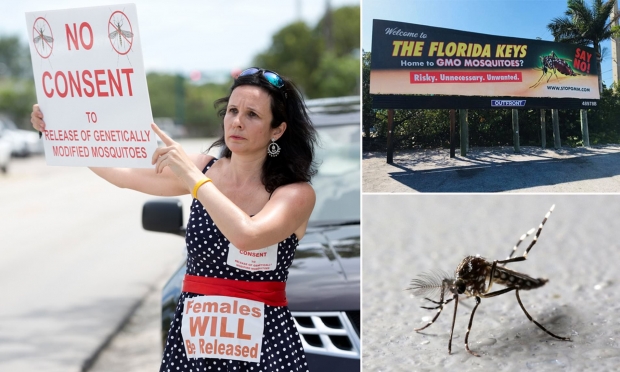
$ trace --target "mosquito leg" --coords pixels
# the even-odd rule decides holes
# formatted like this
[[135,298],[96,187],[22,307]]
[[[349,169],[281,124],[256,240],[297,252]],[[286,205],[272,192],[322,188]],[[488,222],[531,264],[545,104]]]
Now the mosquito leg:
[[[555,203],[546,214],[543,219],[538,228],[530,244],[526,249],[522,257],[509,258],[505,260],[498,260],[497,263],[504,265],[511,262],[515,262],[522,261],[526,260],[528,254],[532,247],[536,244],[544,225],[555,208]],[[526,236],[531,234],[531,232],[527,232]],[[516,246],[513,249],[513,254],[516,249]],[[494,273],[492,271],[491,275]],[[518,245],[520,242],[516,245]]]
[[532,234],[532,233],[537,229],[533,228],[531,229],[520,237],[519,241],[514,245],[512,250],[508,256],[507,259],[510,259],[516,252],[519,246],[523,241],[526,238]]
[[529,88],[533,88],[536,87],[545,75],[546,74],[544,71],[543,73],[539,79],[536,84],[533,85]]
[[509,287],[511,288],[505,288],[501,290],[496,291],[491,293],[481,294],[480,297],[485,298],[489,298],[497,296],[511,291],[517,289],[513,287]]
[[481,302],[480,297],[476,296],[476,304],[473,309],[472,312],[469,322],[467,331],[464,339],[466,351],[477,357],[481,356],[473,352],[469,349],[468,343],[468,339],[471,328],[473,321],[474,315],[477,308],[480,303]]
[[530,316],[530,315],[525,309],[521,301],[519,294],[519,290],[517,288],[516,290],[516,296],[519,304],[522,309],[527,317],[531,321],[548,334],[555,338],[562,340],[569,341],[570,341],[570,337],[564,337],[558,336],[548,330]]
[[444,302],[440,302],[434,301],[428,298],[426,298],[424,299],[439,305],[435,307],[427,307],[421,306],[421,308],[425,309],[434,310],[439,308],[453,300],[454,299],[450,299]]
[[454,304],[455,303],[454,311],[452,324],[451,331],[448,348],[449,352],[450,355],[451,353],[451,346],[453,337],[453,333],[455,322],[458,304],[458,295],[454,293],[453,298],[455,300]]
[[450,299],[444,302],[443,300],[444,298],[444,294],[442,290],[440,301],[438,302],[425,298],[425,299],[437,304],[438,304],[438,306],[433,308],[429,307],[422,307],[422,308],[431,310],[438,309],[437,313],[435,316],[429,323],[422,327],[417,329],[414,329],[414,331],[418,332],[423,330],[433,324],[436,320],[442,311],[445,304],[449,303],[453,299]]

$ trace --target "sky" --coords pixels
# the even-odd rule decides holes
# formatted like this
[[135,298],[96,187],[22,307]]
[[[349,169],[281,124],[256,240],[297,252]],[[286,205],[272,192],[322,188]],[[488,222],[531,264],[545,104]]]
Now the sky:
[[[188,74],[192,71],[197,70],[207,73],[219,74],[249,67],[254,56],[270,47],[272,35],[283,27],[300,18],[312,27],[318,22],[324,13],[327,2],[331,3],[332,9],[347,5],[359,5],[359,0],[212,0],[205,1],[197,0],[133,0],[137,8],[145,68],[147,72],[153,71]],[[17,35],[26,43],[27,37],[27,28],[25,20],[25,12],[85,7],[85,3],[92,6],[123,4],[123,1],[90,0],[86,2],[80,0],[1,0],[0,11],[0,36]]]
[[[546,41],[553,41],[553,37],[546,27],[554,18],[563,17],[566,10],[567,0],[404,0],[363,0],[362,13],[362,50],[371,52],[372,36],[372,19],[378,19],[425,25],[493,35],[533,39],[540,38]],[[603,82],[609,87],[613,81],[611,66],[611,43],[607,41],[601,45],[609,49],[609,56],[602,61]]]

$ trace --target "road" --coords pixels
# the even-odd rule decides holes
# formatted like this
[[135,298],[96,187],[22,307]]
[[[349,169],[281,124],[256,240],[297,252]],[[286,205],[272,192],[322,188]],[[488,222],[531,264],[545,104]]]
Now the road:
[[[183,260],[183,241],[181,237],[144,231],[141,226],[141,210],[144,202],[155,197],[113,187],[84,168],[47,166],[41,157],[14,160],[7,175],[0,174],[0,321],[0,371],[81,371],[84,363],[116,329],[136,303],[163,281]],[[180,141],[189,152],[203,151],[210,142],[203,140]],[[187,216],[190,196],[181,197]]]

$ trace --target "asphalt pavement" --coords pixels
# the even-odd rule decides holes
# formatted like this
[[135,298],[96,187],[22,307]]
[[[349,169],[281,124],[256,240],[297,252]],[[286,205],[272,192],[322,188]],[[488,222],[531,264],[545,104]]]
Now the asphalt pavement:
[[[141,226],[142,204],[154,197],[112,186],[85,168],[47,166],[41,156],[13,160],[7,175],[0,175],[0,291],[2,298],[0,309],[0,371],[81,371],[116,333],[128,316],[148,294],[158,292],[164,279],[184,261],[184,241],[179,236],[144,231]],[[207,150],[209,139],[180,141],[189,152]],[[191,196],[181,197],[187,216]]]
[[550,149],[522,146],[519,153],[515,153],[514,147],[471,148],[467,155],[450,158],[448,149],[411,150],[394,152],[393,164],[387,164],[387,156],[385,152],[364,152],[362,164],[363,175],[362,188],[363,193],[369,193],[470,192],[546,193],[551,192],[574,193],[601,193],[618,192],[620,188],[620,146],[614,145],[589,147]]

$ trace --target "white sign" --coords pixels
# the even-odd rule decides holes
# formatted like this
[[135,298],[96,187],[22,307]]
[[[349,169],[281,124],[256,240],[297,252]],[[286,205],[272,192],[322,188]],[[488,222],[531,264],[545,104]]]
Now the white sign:
[[152,116],[143,62],[136,8],[134,4],[125,4],[73,9],[33,12],[25,13],[38,103],[43,113],[46,126],[43,136],[47,165],[153,168],[151,157],[157,146],[156,134],[151,131]]
[[244,251],[240,250],[231,243],[229,246],[227,261],[227,265],[248,271],[254,272],[259,271],[272,271],[276,269],[277,263],[277,258],[278,244],[273,245],[265,248],[248,251]]
[[225,296],[198,296],[198,297],[184,299],[184,309],[181,330],[187,358],[220,358],[260,363],[261,350],[264,325],[264,304],[257,301]]

